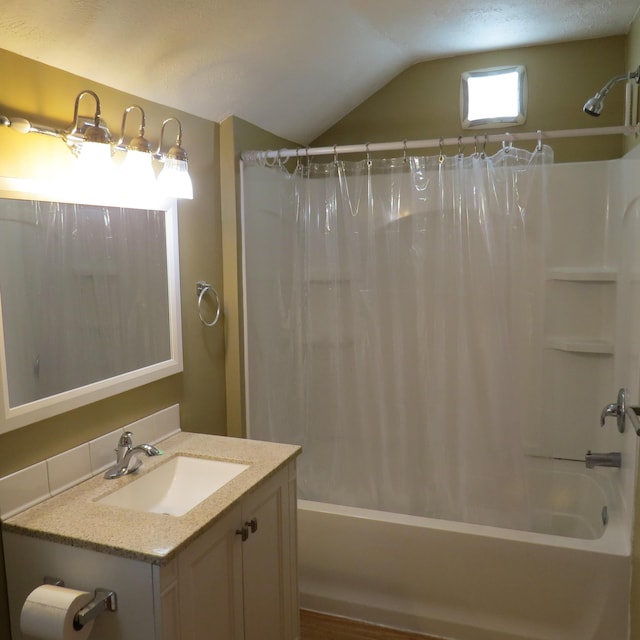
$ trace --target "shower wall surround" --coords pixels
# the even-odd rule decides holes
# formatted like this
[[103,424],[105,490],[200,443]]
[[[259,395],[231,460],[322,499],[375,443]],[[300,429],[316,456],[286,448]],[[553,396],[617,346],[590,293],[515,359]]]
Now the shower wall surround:
[[640,219],[638,175],[640,171],[640,155],[634,152],[624,160],[556,165],[549,174],[550,204],[546,234],[548,239],[546,260],[545,335],[541,400],[540,442],[544,443],[537,452],[534,444],[531,452],[565,459],[582,460],[588,450],[603,452],[622,451],[622,468],[619,473],[627,501],[626,520],[628,529],[632,528],[633,506],[638,438],[629,426],[625,435],[618,432],[615,420],[609,418],[600,429],[600,413],[606,405],[616,401],[617,389],[624,387],[630,390],[631,404],[638,404],[640,390],[639,327],[640,315],[640,263],[634,239],[640,237]]
[[[549,175],[550,206],[547,219],[547,226],[544,367],[541,422],[544,445],[541,453],[563,458],[580,459],[588,449],[600,450],[598,446],[617,445],[614,430],[599,432],[598,423],[601,410],[607,403],[614,401],[614,361],[617,276],[621,254],[610,245],[620,236],[623,212],[619,161],[555,165]],[[604,441],[598,442],[600,435],[605,435]]]

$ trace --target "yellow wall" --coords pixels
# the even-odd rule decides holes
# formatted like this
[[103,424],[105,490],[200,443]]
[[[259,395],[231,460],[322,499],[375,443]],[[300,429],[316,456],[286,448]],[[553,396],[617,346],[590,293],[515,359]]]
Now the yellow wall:
[[[195,292],[195,281],[205,279],[222,291],[222,264],[219,192],[218,126],[211,122],[125,94],[31,60],[0,50],[0,66],[3,70],[3,90],[0,99],[0,115],[31,117],[35,122],[63,127],[72,121],[75,96],[83,89],[92,89],[100,95],[103,117],[116,137],[119,133],[122,113],[132,102],[141,105],[147,116],[147,137],[156,143],[163,118],[175,114],[183,124],[183,144],[188,153],[195,194],[194,201],[179,201],[179,223],[184,365],[184,373],[23,428],[0,436],[0,476],[16,470],[72,447],[173,403],[180,402],[183,427],[189,430],[217,433],[225,433],[224,344],[222,326],[205,329],[198,319]],[[71,166],[72,155],[60,140],[34,134],[22,135],[0,126],[0,175],[15,177],[43,177]]]
[[290,148],[296,145],[292,142],[278,137],[237,117],[229,117],[221,125],[220,141],[222,198],[222,222],[225,286],[229,323],[227,339],[226,369],[228,434],[238,436],[246,434],[246,419],[244,397],[244,356],[242,345],[243,320],[241,270],[241,201],[239,167],[240,153],[245,149]]
[[[626,38],[621,36],[594,40],[506,50],[443,59],[415,64],[404,71],[316,139],[312,146],[428,139],[477,135],[481,137],[485,130],[462,130],[460,123],[460,75],[464,71],[504,65],[525,65],[527,73],[529,98],[527,120],[523,125],[486,130],[490,133],[570,129],[624,124],[623,102],[624,90],[620,87],[609,95],[604,112],[598,119],[582,113],[582,105],[612,76],[620,74],[626,66],[625,55]],[[616,158],[622,154],[622,140],[620,136],[553,140],[556,162]],[[447,154],[457,153],[457,149],[444,149]]]
[[[626,64],[623,72],[636,70],[640,65],[640,16],[637,16],[631,27],[626,42]],[[640,138],[636,136],[625,138],[624,152],[628,152],[640,142]],[[639,113],[638,96],[636,96],[634,107],[634,113]]]
[[[196,280],[208,280],[223,294],[220,206],[220,176],[218,150],[219,125],[112,89],[0,49],[0,66],[3,76],[0,115],[29,117],[36,123],[65,127],[72,121],[75,96],[83,89],[93,89],[101,99],[103,116],[115,136],[119,135],[122,113],[127,106],[136,102],[145,110],[147,118],[146,136],[157,144],[162,120],[174,114],[183,125],[183,145],[189,155],[189,164],[194,186],[194,201],[179,201],[179,234],[181,275],[184,372],[145,386],[25,427],[0,436],[0,477],[101,435],[174,403],[180,403],[182,427],[186,430],[222,434],[226,432],[225,378],[224,365],[224,323],[212,328],[204,328],[197,315],[195,286]],[[22,135],[0,126],[0,175],[21,178],[47,177],[53,172],[63,172],[71,167],[72,155],[61,141],[36,134]],[[0,638],[9,638],[4,589],[4,581],[0,581]]]

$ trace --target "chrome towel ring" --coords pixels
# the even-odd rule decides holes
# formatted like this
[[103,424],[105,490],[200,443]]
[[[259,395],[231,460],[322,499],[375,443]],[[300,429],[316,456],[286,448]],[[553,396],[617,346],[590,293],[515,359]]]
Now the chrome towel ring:
[[[204,281],[198,281],[196,284],[196,293],[198,297],[197,305],[198,307],[198,312],[200,320],[206,327],[211,327],[217,324],[221,314],[221,303],[218,294],[212,285]],[[216,305],[216,312],[214,318],[209,322],[207,322],[202,313],[202,304],[204,296],[209,291],[214,298]]]

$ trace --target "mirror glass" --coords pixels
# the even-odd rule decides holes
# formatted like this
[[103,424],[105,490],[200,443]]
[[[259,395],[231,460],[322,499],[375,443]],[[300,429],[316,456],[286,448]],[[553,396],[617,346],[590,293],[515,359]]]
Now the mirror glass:
[[39,184],[0,179],[0,308],[2,391],[1,433],[160,378],[182,370],[176,209],[174,201],[146,203],[149,208],[131,207],[122,202],[77,202]]

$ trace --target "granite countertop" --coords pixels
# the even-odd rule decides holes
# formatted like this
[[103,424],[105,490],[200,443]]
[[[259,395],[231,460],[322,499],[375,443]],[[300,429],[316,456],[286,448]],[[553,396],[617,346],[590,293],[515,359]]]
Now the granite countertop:
[[[40,503],[5,521],[2,527],[7,531],[159,564],[164,564],[201,532],[207,528],[264,479],[272,475],[300,453],[300,447],[296,446],[219,436],[181,432],[166,439],[158,444],[166,455],[154,457],[142,457],[143,465],[139,472],[114,480],[105,480],[100,474]],[[131,510],[99,503],[95,501],[135,480],[176,454],[182,454],[246,464],[251,466],[181,517]]]

